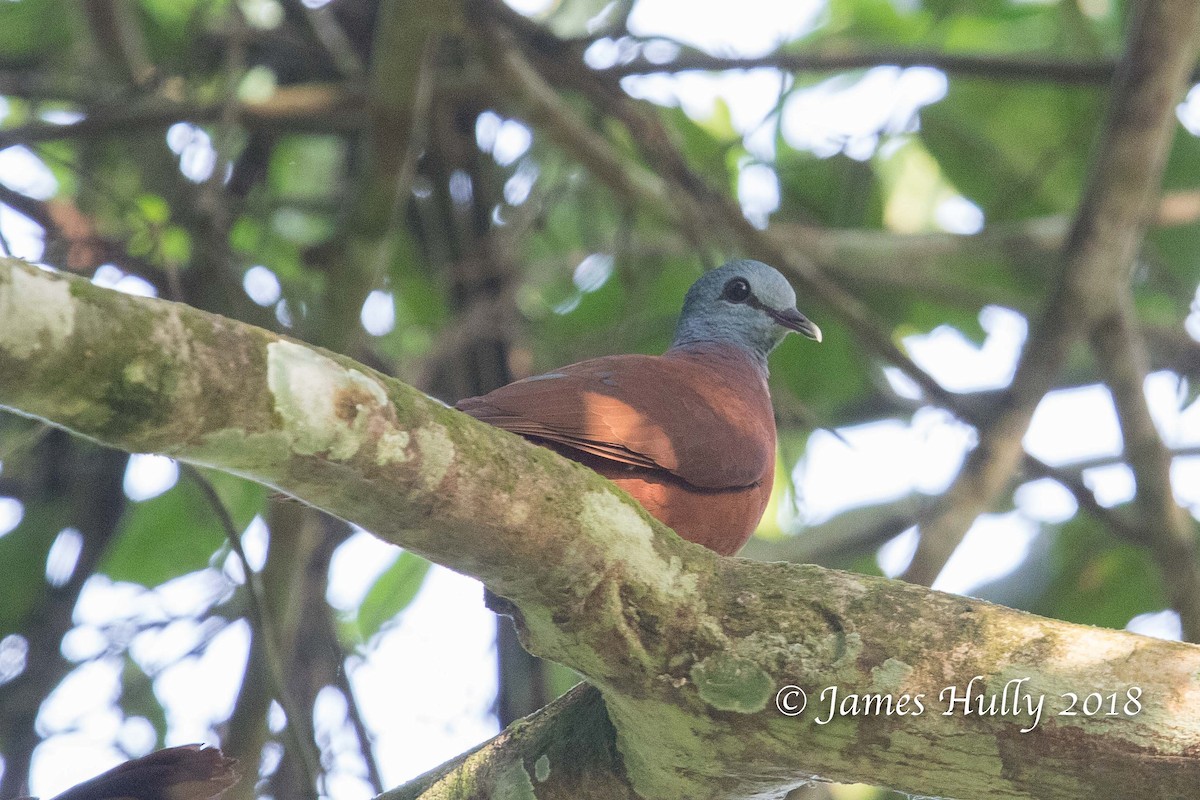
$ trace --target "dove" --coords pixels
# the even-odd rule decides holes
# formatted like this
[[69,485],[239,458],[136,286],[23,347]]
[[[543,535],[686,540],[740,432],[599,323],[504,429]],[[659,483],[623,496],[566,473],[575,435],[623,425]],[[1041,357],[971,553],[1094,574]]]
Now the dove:
[[593,358],[505,385],[485,395],[461,400],[455,407],[477,419],[551,449],[600,473],[637,500],[649,513],[684,538],[724,555],[736,554],[758,526],[771,494],[776,462],[776,430],[768,383],[768,354],[793,330],[820,343],[822,331],[796,308],[796,292],[780,272],[761,262],[737,259],[704,274],[687,290],[672,344],[663,355],[626,354]]

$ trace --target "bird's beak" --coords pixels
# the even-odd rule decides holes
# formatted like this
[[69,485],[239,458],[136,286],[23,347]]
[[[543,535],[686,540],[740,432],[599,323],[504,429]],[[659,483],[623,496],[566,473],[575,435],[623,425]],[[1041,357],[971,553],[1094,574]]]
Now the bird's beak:
[[818,326],[811,321],[795,308],[780,310],[768,309],[768,313],[777,323],[783,327],[801,334],[820,343],[822,339],[822,333]]

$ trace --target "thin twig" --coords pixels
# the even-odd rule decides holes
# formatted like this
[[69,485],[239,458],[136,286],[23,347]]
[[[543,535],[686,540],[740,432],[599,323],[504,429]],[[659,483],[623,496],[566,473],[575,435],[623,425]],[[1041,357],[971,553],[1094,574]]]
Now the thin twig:
[[1116,69],[1116,61],[1109,59],[1078,60],[1035,54],[962,54],[923,50],[864,50],[851,52],[829,52],[777,53],[747,58],[717,56],[694,50],[684,50],[666,63],[656,63],[641,57],[597,71],[607,77],[620,78],[637,75],[702,71],[728,71],[762,69],[774,69],[786,72],[831,72],[868,69],[881,66],[930,67],[952,75],[993,80],[1084,85],[1102,85],[1111,81]]
[[326,52],[331,62],[343,78],[354,80],[360,79],[367,73],[363,62],[350,39],[334,14],[330,5],[314,8],[295,0],[284,0],[291,9],[292,15],[303,20],[314,38]]
[[355,732],[366,768],[368,781],[377,795],[384,791],[383,781],[373,749],[370,732],[362,715],[361,707],[346,670],[340,668],[336,673],[336,684],[347,703],[347,716]]
[[[72,123],[56,124],[39,120],[0,131],[0,149],[19,144],[91,137],[113,133],[127,134],[134,130],[165,127],[181,121],[203,123],[219,120],[225,111],[225,103],[188,104],[150,97],[126,103],[95,106],[84,109],[85,118]],[[240,124],[251,129],[299,131],[359,131],[366,125],[362,95],[328,84],[279,86],[269,99],[258,102],[240,102],[235,105],[235,117]]]
[[286,734],[291,741],[310,786],[316,790],[323,782],[323,771],[312,741],[298,730],[297,721],[304,719],[287,686],[276,626],[267,607],[265,591],[259,573],[252,568],[242,546],[240,534],[227,507],[210,481],[196,468],[189,464],[180,462],[180,469],[200,488],[225,533],[231,548],[241,565],[245,576],[248,607],[253,624],[263,644],[273,691],[287,718]]

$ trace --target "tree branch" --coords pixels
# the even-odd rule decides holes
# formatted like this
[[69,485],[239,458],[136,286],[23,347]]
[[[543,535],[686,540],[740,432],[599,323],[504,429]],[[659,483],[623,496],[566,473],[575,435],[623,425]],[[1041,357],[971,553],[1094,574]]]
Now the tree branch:
[[1063,269],[1034,334],[1030,336],[1002,410],[980,427],[979,441],[929,523],[923,526],[917,552],[904,578],[915,583],[932,583],[979,514],[992,505],[1019,465],[1023,454],[1022,439],[1036,406],[1052,385],[1072,346],[1088,332],[1095,321],[1111,314],[1127,284],[1131,264],[1156,205],[1156,196],[1174,128],[1174,106],[1196,61],[1197,44],[1194,32],[1200,24],[1200,3],[1188,0],[1140,4],[1112,93],[1101,143],[1093,158],[1091,175],[1063,253]]
[[[36,121],[0,131],[0,149],[15,145],[119,133],[126,135],[131,131],[163,127],[182,121],[201,123],[219,121],[227,111],[223,101],[199,105],[175,102],[159,96],[119,105],[104,105],[85,109],[86,116],[79,121],[65,124]],[[233,115],[239,123],[251,129],[329,131],[360,130],[365,122],[362,96],[325,83],[278,87],[267,100],[234,104]]]
[[1157,562],[1172,605],[1180,614],[1184,637],[1193,642],[1200,641],[1200,569],[1196,557],[1196,528],[1190,516],[1175,499],[1170,474],[1172,455],[1163,442],[1151,417],[1144,389],[1148,360],[1144,338],[1137,326],[1130,295],[1126,292],[1123,301],[1113,313],[1098,320],[1090,338],[1107,385],[1112,393],[1124,442],[1124,454],[1136,477],[1137,487],[1136,505],[1140,524],[1138,542],[1147,548]]
[[656,63],[641,57],[597,71],[606,77],[621,78],[636,75],[693,71],[720,71],[774,69],[786,72],[832,72],[868,69],[881,66],[930,67],[953,75],[995,80],[1056,83],[1072,85],[1088,85],[1105,84],[1111,80],[1116,69],[1116,62],[1105,59],[1083,60],[1043,56],[1038,54],[1002,55],[955,53],[921,50],[866,50],[854,52],[781,52],[750,58],[725,57],[689,50],[680,53],[666,63]]
[[[1189,797],[1200,780],[1200,717],[1200,648],[1054,621],[898,583],[804,566],[720,558],[669,533],[611,484],[575,463],[470,419],[352,361],[186,306],[102,290],[83,280],[0,260],[0,405],[123,449],[159,453],[233,472],[288,492],[437,562],[477,577],[516,605],[529,649],[577,669],[603,692],[627,780],[645,798],[737,797],[786,789],[815,774],[842,781],[870,781],[907,791],[961,797],[1026,798],[1120,797],[1152,786],[1159,797]],[[1059,705],[1065,693],[1140,691],[1140,714],[1083,721],[1055,716],[1062,705],[1047,708],[1035,736],[1018,733],[1032,717],[942,715],[949,685],[961,693],[976,674],[976,690],[998,692],[1014,678],[1028,676],[1033,690]],[[842,716],[823,726],[781,715],[769,704],[788,685],[922,696],[929,708],[920,716]]]

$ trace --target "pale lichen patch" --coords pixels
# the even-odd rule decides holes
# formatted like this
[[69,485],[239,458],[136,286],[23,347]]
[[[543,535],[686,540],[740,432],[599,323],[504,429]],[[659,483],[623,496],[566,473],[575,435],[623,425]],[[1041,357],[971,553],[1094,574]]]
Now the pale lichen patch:
[[456,456],[456,449],[445,428],[437,424],[431,424],[415,430],[415,436],[421,457],[421,476],[426,489],[431,491],[437,488],[445,477]]
[[534,767],[536,780],[540,783],[548,779],[551,773],[551,768],[550,761],[547,755],[543,754],[536,761]]
[[1062,667],[1075,669],[1086,668],[1099,664],[1117,663],[1131,655],[1136,647],[1137,640],[1114,631],[1098,629],[1081,629],[1072,636],[1063,638],[1058,641],[1053,661]]
[[0,319],[5,321],[0,327],[0,348],[19,359],[28,358],[47,342],[54,348],[60,347],[74,332],[76,307],[68,283],[34,267],[23,268],[19,267],[9,271],[9,282],[0,282]]
[[122,378],[126,384],[145,386],[151,386],[152,382],[150,375],[150,368],[147,363],[139,359],[126,364],[122,371]]
[[579,520],[583,528],[595,541],[620,540],[624,543],[619,552],[629,579],[646,584],[659,583],[668,594],[691,593],[697,591],[698,575],[685,572],[681,559],[673,557],[666,563],[653,546],[654,532],[649,523],[627,502],[611,491],[597,490],[583,495]]
[[347,460],[354,456],[371,435],[371,421],[391,411],[386,392],[380,384],[357,370],[346,368],[307,347],[287,341],[276,341],[268,345],[268,386],[274,398],[275,411],[279,414],[294,451],[303,455],[326,454],[332,460]]
[[530,516],[531,509],[529,503],[524,501],[511,498],[506,498],[499,504],[502,511],[504,524],[509,527],[518,528],[524,525]]
[[389,464],[407,462],[411,457],[408,449],[411,439],[410,435],[406,430],[394,431],[390,430],[385,432],[379,437],[376,447],[376,454],[375,461],[378,466],[385,466]]
[[895,658],[890,657],[881,664],[876,666],[871,669],[872,690],[886,692],[901,689],[904,683],[912,674],[914,670],[912,666]]

